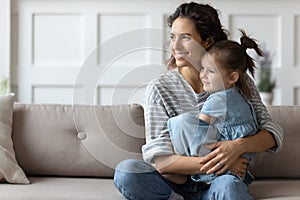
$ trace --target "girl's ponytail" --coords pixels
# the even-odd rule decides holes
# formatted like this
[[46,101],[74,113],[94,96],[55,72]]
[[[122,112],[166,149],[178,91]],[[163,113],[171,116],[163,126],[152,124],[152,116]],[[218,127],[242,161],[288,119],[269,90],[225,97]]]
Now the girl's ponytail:
[[251,38],[246,35],[245,31],[240,30],[242,34],[240,38],[240,43],[230,40],[226,40],[220,41],[216,43],[207,50],[210,55],[214,55],[214,59],[230,72],[236,71],[239,72],[239,78],[235,84],[247,98],[250,98],[251,92],[249,87],[247,83],[248,78],[246,72],[249,71],[254,78],[255,67],[254,60],[247,54],[247,49],[254,49],[258,56],[263,56],[263,52],[258,46],[255,39]]
[[264,56],[264,55],[263,51],[259,48],[255,40],[251,38],[246,35],[245,31],[240,29],[240,31],[242,34],[242,36],[240,38],[240,42],[243,49],[244,49],[247,56],[247,68],[253,77],[254,75],[255,65],[252,58],[247,54],[246,50],[249,49],[254,49],[258,56]]

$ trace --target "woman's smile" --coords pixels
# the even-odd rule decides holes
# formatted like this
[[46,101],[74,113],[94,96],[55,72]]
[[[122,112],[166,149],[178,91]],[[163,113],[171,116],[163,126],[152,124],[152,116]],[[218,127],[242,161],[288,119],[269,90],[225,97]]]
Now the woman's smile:
[[189,52],[175,52],[174,55],[176,59],[181,59],[185,57],[185,56],[189,54]]

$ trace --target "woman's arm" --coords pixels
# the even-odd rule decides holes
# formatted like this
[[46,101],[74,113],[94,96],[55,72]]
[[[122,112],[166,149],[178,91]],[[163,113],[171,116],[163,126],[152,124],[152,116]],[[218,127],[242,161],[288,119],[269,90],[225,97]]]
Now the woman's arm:
[[187,175],[198,174],[200,173],[200,169],[202,166],[201,162],[200,164],[201,157],[192,157],[176,155],[171,155],[169,156],[162,156],[155,158],[154,163],[155,168],[162,174],[176,174]]
[[272,133],[271,133],[266,130],[262,130],[255,135],[244,138],[241,138],[236,141],[239,143],[240,148],[243,148],[243,153],[249,152],[254,153],[258,153],[267,151],[269,149],[277,147],[275,146],[277,145]]
[[[283,141],[283,136],[284,134],[282,128],[277,124],[273,122],[269,113],[266,107],[262,102],[260,95],[256,86],[253,80],[248,76],[247,84],[249,85],[251,92],[251,96],[250,100],[255,112],[258,124],[260,130],[264,130],[264,133],[262,137],[258,137],[258,139],[262,139],[262,141],[260,140],[255,142],[267,143],[266,146],[271,146],[270,148],[263,150],[266,151],[277,152],[281,150]],[[274,145],[270,144],[270,143],[273,139],[275,143]],[[261,151],[255,151],[254,149],[254,152],[263,152]]]
[[[221,174],[230,168],[242,154],[251,152],[256,153],[263,152],[277,145],[272,134],[265,130],[262,130],[255,135],[230,141],[223,141],[217,142],[214,147],[216,149],[202,159],[201,160],[201,164],[203,164],[201,171],[206,171],[207,173],[211,173],[216,172],[217,174]],[[216,164],[221,163],[222,165],[222,169]]]

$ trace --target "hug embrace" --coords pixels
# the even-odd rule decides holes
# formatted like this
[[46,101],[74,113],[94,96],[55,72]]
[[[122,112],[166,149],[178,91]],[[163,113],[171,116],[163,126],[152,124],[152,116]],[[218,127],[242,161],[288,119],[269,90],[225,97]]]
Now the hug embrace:
[[192,2],[181,4],[168,19],[168,24],[171,28],[170,35],[170,49],[172,54],[167,64],[168,71],[149,83],[146,92],[145,116],[146,136],[146,143],[142,148],[144,161],[138,160],[125,160],[117,165],[114,178],[115,185],[126,199],[187,199],[191,200],[202,199],[206,200],[213,199],[222,200],[253,199],[249,193],[248,186],[254,180],[248,168],[254,161],[254,154],[265,151],[278,152],[282,146],[283,131],[276,123],[272,122],[270,115],[261,100],[255,84],[246,72],[253,75],[255,68],[253,60],[247,53],[246,49],[254,49],[259,56],[264,56],[254,39],[248,37],[245,32],[241,31],[240,43],[228,40],[226,31],[221,25],[217,10],[209,5]]

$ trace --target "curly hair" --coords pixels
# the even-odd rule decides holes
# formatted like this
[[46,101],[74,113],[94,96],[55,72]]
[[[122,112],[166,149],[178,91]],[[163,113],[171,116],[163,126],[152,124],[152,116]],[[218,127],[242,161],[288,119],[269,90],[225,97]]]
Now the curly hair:
[[[228,34],[226,30],[222,27],[217,10],[211,6],[207,4],[201,4],[193,2],[188,3],[184,3],[179,6],[172,15],[167,18],[168,26],[172,27],[173,22],[179,17],[186,18],[190,20],[195,24],[196,30],[203,40],[210,38],[215,42],[221,41],[222,40],[226,40]],[[169,68],[176,68],[175,60],[172,55],[167,64]]]

